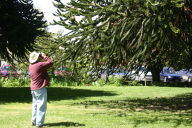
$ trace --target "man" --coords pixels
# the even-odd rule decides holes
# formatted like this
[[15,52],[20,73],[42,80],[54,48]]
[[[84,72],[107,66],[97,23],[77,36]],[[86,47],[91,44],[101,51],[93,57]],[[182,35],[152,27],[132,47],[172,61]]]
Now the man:
[[37,126],[38,128],[42,128],[44,127],[44,123],[47,106],[47,90],[46,86],[49,86],[49,80],[47,70],[49,68],[53,65],[53,60],[44,54],[44,53],[33,52],[30,54],[29,63],[30,61],[29,70],[31,80],[30,89],[31,87],[32,101],[32,124],[33,126]]

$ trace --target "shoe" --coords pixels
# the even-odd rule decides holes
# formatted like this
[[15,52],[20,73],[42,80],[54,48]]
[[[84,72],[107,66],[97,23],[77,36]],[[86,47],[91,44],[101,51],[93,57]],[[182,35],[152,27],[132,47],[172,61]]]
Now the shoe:
[[36,126],[36,124],[32,122],[32,126]]

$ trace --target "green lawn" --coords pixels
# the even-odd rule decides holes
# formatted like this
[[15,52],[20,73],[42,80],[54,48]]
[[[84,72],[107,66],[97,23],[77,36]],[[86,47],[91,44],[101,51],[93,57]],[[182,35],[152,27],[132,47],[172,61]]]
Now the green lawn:
[[[141,86],[120,87],[108,86],[99,87],[95,86],[83,86],[81,87],[69,87],[57,88],[53,87],[48,89],[48,108],[46,118],[46,123],[49,127],[56,128],[103,128],[192,128],[192,88],[165,87]],[[29,88],[0,88],[0,128],[33,128],[31,125],[31,97]]]

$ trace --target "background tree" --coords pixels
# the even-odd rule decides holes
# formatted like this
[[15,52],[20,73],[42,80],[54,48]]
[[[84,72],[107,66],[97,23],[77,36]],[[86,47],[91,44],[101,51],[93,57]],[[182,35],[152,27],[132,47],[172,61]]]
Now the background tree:
[[[72,71],[72,75],[63,75],[59,76],[64,78],[61,79],[66,79],[78,82],[79,84],[87,78],[87,76],[85,76],[85,70],[82,69],[84,63],[78,62],[75,63],[75,65],[71,65],[70,62],[71,64],[70,60],[64,61],[63,60],[63,56],[65,56],[65,54],[63,50],[66,48],[62,47],[63,42],[65,42],[65,41],[61,34],[57,34],[51,33],[46,32],[44,36],[37,37],[35,41],[36,46],[37,50],[45,53],[52,58],[53,58],[54,62],[54,66],[51,69],[51,71],[52,73],[57,70],[63,69],[67,70],[71,72],[72,69],[75,69]],[[83,67],[86,68],[86,66]]]
[[24,3],[19,2],[19,0],[1,0],[0,3],[0,48],[1,46],[0,55],[4,60],[12,61],[13,59],[25,57],[27,51],[33,50],[34,48],[34,41],[36,37],[37,36],[41,35],[44,33],[45,21],[43,21],[43,14],[36,9],[33,8],[32,0],[28,0],[28,3],[22,4]]
[[73,0],[65,6],[60,0],[56,0],[55,6],[59,9],[56,14],[60,19],[60,21],[54,22],[72,31],[63,37],[65,41],[63,42],[64,52],[63,60],[72,60],[71,62],[75,65],[77,61],[85,63],[87,67],[90,67],[96,69],[112,69],[116,67],[127,67],[131,70],[136,69],[143,65],[148,69],[152,71],[153,81],[160,81],[160,72],[164,66],[183,67],[181,68],[191,67],[192,63],[188,61],[191,59],[191,42],[192,32],[191,3],[189,0],[129,0],[106,0],[108,1],[100,0],[101,1],[93,0]]

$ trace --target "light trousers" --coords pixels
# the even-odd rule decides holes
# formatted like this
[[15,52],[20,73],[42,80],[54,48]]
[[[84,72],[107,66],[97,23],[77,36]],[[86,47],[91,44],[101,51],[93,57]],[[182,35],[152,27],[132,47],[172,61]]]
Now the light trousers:
[[42,88],[38,90],[33,90],[31,91],[32,97],[32,123],[35,124],[37,125],[35,126],[40,126],[44,124],[46,111],[47,109],[47,88],[45,87],[43,88]]

